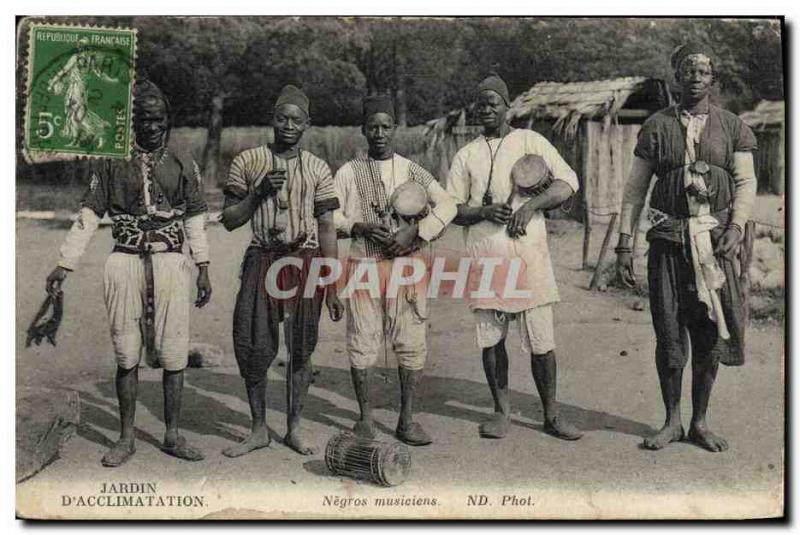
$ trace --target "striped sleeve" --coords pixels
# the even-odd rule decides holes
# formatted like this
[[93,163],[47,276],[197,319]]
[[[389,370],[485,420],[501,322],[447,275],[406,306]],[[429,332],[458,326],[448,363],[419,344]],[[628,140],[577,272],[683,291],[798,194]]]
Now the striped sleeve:
[[244,198],[247,194],[249,190],[248,178],[250,174],[249,170],[251,161],[253,159],[252,150],[247,150],[238,154],[234,159],[230,167],[227,180],[223,190],[227,201],[229,199],[238,201]]
[[409,164],[409,172],[413,180],[414,180],[421,185],[427,189],[431,183],[436,180],[431,173],[421,166],[412,161]]
[[309,163],[309,167],[315,180],[314,201],[314,217],[318,217],[323,214],[329,211],[338,209],[340,205],[334,185],[334,182],[331,170],[327,163],[317,157],[312,155]]

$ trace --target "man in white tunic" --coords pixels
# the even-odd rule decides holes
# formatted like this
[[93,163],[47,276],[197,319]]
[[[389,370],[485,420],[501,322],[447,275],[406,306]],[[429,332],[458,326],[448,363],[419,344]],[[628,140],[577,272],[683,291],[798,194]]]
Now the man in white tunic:
[[[530,130],[510,128],[506,121],[509,99],[507,85],[497,76],[488,76],[479,86],[476,105],[484,133],[460,150],[454,158],[447,181],[447,191],[458,202],[458,214],[453,222],[464,227],[466,246],[473,258],[471,280],[480,279],[481,260],[501,258],[505,266],[517,262],[523,265],[519,282],[525,291],[526,297],[505,298],[507,280],[493,286],[495,296],[472,300],[470,304],[476,321],[477,342],[482,351],[484,369],[494,401],[495,411],[492,417],[480,427],[481,437],[504,438],[509,428],[508,356],[504,345],[510,322],[516,318],[523,349],[531,354],[532,374],[544,408],[544,431],[564,440],[578,440],[583,434],[559,416],[556,400],[556,363],[552,305],[559,300],[548,249],[544,211],[559,205],[579,188],[576,175],[551,144],[541,135]],[[514,188],[511,178],[512,167],[522,157],[531,154],[541,156],[554,181],[543,193],[531,198],[511,194]]]
[[[346,301],[347,347],[351,363],[351,375],[361,415],[354,429],[358,435],[374,438],[375,434],[369,398],[369,369],[376,363],[383,340],[389,339],[398,360],[401,391],[401,410],[395,437],[410,445],[424,445],[433,442],[418,422],[413,422],[413,401],[427,356],[427,305],[424,281],[398,287],[393,296],[389,279],[400,273],[393,269],[415,248],[415,244],[428,242],[438,237],[456,214],[455,203],[429,172],[413,162],[393,152],[392,140],[395,130],[394,102],[388,97],[373,97],[365,100],[363,133],[369,144],[368,156],[348,161],[337,173],[333,182],[341,205],[334,213],[334,221],[339,235],[352,238],[347,271],[348,280],[359,279],[358,274],[371,262],[379,275],[380,285],[378,294],[362,291],[353,292]],[[388,225],[389,200],[396,189],[408,181],[413,181],[425,188],[429,201],[434,205],[427,215],[417,222],[412,222],[395,233]],[[421,261],[420,254],[413,257]],[[348,295],[346,288],[343,297]]]

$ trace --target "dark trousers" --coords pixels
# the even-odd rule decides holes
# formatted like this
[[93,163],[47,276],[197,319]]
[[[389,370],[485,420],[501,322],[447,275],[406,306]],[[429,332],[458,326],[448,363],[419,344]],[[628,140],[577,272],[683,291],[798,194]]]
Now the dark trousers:
[[680,243],[655,238],[650,243],[648,259],[648,279],[652,320],[656,335],[656,359],[672,368],[683,368],[688,360],[688,349],[685,345],[683,330],[688,330],[693,359],[708,359],[728,365],[742,365],[744,361],[744,304],[742,290],[736,270],[738,259],[717,257],[718,262],[726,277],[726,282],[719,294],[730,339],[724,340],[717,335],[717,324],[709,319],[706,305],[698,300],[695,284],[695,278],[690,252]]
[[[245,254],[242,267],[241,283],[235,306],[233,322],[233,339],[235,356],[242,376],[246,382],[256,382],[264,378],[278,351],[279,343],[279,324],[283,323],[285,341],[292,371],[297,371],[308,365],[318,339],[318,328],[324,291],[318,287],[311,298],[303,297],[311,260],[319,256],[319,249],[303,249],[287,254],[280,254],[261,247],[250,247]],[[303,264],[302,270],[290,265],[281,268],[276,281],[281,290],[297,289],[294,298],[280,299],[268,294],[266,284],[267,271],[274,261],[287,256],[299,258]]]

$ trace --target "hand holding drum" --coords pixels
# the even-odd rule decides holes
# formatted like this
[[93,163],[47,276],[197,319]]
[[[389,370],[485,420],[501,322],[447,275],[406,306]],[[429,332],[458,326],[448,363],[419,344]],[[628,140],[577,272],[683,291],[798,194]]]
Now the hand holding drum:
[[425,217],[429,211],[429,201],[426,189],[418,183],[410,180],[400,185],[392,194],[389,201],[392,218],[393,241],[388,245],[387,252],[393,256],[402,256],[410,253],[416,248],[417,230],[416,223]]
[[535,197],[543,193],[552,182],[552,177],[549,169],[545,161],[541,156],[532,154],[527,154],[516,161],[511,171],[512,191],[506,203],[510,205],[514,195],[516,193],[524,197]]
[[[527,154],[516,161],[511,171],[512,189],[506,204],[510,206],[515,195],[531,199],[540,195],[549,188],[553,181],[549,168],[541,155]],[[515,238],[526,234],[526,229],[536,209],[529,204],[524,204],[511,215],[507,227],[507,231],[510,237]]]

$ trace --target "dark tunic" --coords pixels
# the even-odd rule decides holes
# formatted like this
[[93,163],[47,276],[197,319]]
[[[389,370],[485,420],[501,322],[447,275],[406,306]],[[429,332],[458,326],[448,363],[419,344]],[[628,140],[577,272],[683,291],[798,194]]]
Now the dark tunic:
[[[100,161],[93,166],[90,187],[81,205],[91,209],[101,218],[108,212],[108,216],[125,215],[140,216],[147,213],[144,201],[143,180],[141,174],[139,156],[135,155],[130,161],[114,160]],[[187,218],[208,210],[198,178],[198,174],[192,163],[186,164],[168,151],[155,157],[158,162],[154,167],[154,177],[151,198],[157,205],[158,211],[181,210]]]
[[136,151],[130,161],[109,160],[96,163],[93,167],[89,189],[82,201],[82,206],[91,209],[101,218],[107,213],[113,222],[112,234],[115,240],[115,251],[135,253],[141,250],[146,242],[164,244],[166,251],[181,251],[185,238],[182,220],[207,211],[207,205],[204,199],[199,171],[195,163],[187,165],[168,151],[162,150],[150,155],[152,164],[150,190],[150,201],[157,211],[153,217],[147,216],[143,174],[143,153]]
[[[744,364],[744,306],[742,289],[739,282],[740,262],[738,257],[716,257],[727,281],[719,293],[730,336],[729,341],[718,337],[716,324],[708,318],[706,305],[698,300],[686,225],[665,224],[654,227],[649,233],[648,277],[652,318],[657,340],[657,358],[665,360],[670,367],[684,367],[688,358],[682,334],[684,327],[689,331],[694,359],[709,359],[729,365]],[[686,134],[676,106],[660,110],[646,121],[639,133],[635,155],[652,163],[658,179],[653,187],[650,206],[680,220],[690,217],[684,186],[685,144]],[[709,163],[710,171],[703,177],[710,195],[710,210],[720,221],[720,226],[710,232],[713,247],[729,223],[735,185],[733,179],[734,153],[756,150],[756,139],[749,127],[736,115],[715,106],[710,106],[707,120],[696,149],[697,159]]]

